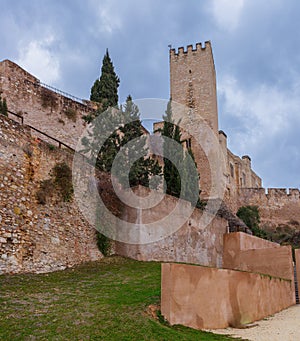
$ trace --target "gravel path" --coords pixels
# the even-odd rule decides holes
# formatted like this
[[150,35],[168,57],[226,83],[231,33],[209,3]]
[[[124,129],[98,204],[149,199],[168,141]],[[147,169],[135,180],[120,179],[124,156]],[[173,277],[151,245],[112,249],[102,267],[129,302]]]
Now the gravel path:
[[230,334],[228,335],[239,337],[253,341],[300,341],[300,305],[295,305],[276,314],[266,319],[256,322],[257,326],[251,328],[245,329],[237,329],[231,328],[215,330],[209,330],[212,332],[218,334]]

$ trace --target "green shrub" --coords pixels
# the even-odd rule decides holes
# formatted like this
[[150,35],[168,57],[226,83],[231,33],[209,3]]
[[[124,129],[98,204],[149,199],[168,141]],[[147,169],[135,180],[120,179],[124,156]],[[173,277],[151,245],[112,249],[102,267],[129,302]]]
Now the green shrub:
[[97,245],[99,249],[103,255],[104,256],[109,256],[111,252],[111,246],[112,248],[111,241],[107,236],[106,236],[98,231],[97,232]]
[[8,110],[7,106],[6,99],[3,99],[2,101],[1,96],[0,94],[0,114],[5,115],[3,116],[8,116],[8,112],[7,112]]
[[50,150],[52,151],[56,149],[56,147],[52,144],[48,144],[49,151]]
[[77,111],[71,108],[69,108],[65,110],[64,113],[66,117],[74,122],[76,122],[77,116]]
[[261,238],[268,239],[267,236],[268,238],[267,232],[259,228],[260,221],[260,217],[259,213],[258,206],[243,206],[238,209],[238,210],[236,215],[250,228],[254,236],[260,237]]
[[62,195],[63,201],[70,201],[71,198],[73,193],[72,174],[72,172],[69,166],[64,162],[55,165],[51,172],[52,174],[54,184],[57,186],[60,191],[61,195]]
[[73,191],[72,176],[72,172],[70,168],[67,164],[63,162],[55,165],[50,172],[51,178],[41,181],[39,190],[36,193],[36,198],[39,204],[46,205],[48,197],[52,196],[55,186],[64,201],[70,201],[72,197]]
[[53,189],[53,184],[51,179],[47,179],[40,182],[40,187],[38,191],[36,193],[36,198],[39,204],[44,205],[45,205],[47,201],[47,196],[48,198],[51,194]]

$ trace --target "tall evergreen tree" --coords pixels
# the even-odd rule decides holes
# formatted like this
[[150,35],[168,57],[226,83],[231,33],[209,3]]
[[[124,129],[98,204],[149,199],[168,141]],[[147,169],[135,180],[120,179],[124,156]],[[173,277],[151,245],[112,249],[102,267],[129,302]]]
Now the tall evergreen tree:
[[[112,173],[124,187],[132,187],[140,184],[149,187],[150,179],[155,175],[161,175],[161,168],[156,160],[151,159],[148,155],[148,150],[146,144],[147,137],[144,135],[138,107],[132,101],[131,97],[128,96],[125,106],[116,112],[112,109],[100,114],[99,118],[91,122],[92,127],[90,135],[90,138],[86,137],[81,141],[85,148],[82,152],[88,152],[92,157],[96,164],[97,168],[103,171]],[[152,186],[157,187],[159,183],[156,181]],[[117,162],[117,167],[113,167],[113,161]],[[99,152],[99,145],[102,145]],[[109,135],[104,135],[110,131]]]
[[185,152],[185,156],[183,161],[183,165],[182,188],[182,198],[188,201],[190,201],[199,208],[203,206],[203,203],[200,202],[199,196],[200,192],[199,187],[199,175],[197,169],[197,165],[195,161],[193,153],[191,148],[188,148]]
[[88,132],[88,136],[86,136],[81,140],[84,149],[80,152],[87,153],[88,157],[97,168],[102,171],[106,172],[110,172],[112,167],[113,162],[120,148],[120,134],[118,133],[118,129],[122,118],[120,110],[114,111],[112,107],[103,112],[99,109],[97,113],[97,119],[91,120],[90,124],[90,128]]
[[119,78],[115,72],[113,64],[109,55],[108,49],[107,49],[102,62],[101,73],[100,78],[95,81],[91,89],[90,100],[101,103],[101,107],[102,111],[106,110],[110,106],[114,107],[118,105],[118,92],[119,82],[120,82]]
[[162,131],[162,135],[168,138],[164,140],[163,151],[165,156],[172,156],[173,163],[168,157],[164,157],[164,167],[163,171],[165,183],[165,189],[166,193],[174,196],[179,197],[191,202],[194,205],[198,204],[199,200],[199,176],[197,170],[197,168],[191,148],[185,151],[181,144],[181,133],[179,125],[179,121],[176,125],[173,118],[171,100],[167,104],[167,109],[163,117],[164,123]]
[[[95,160],[96,158],[96,167],[105,172],[110,172],[115,157],[118,151],[120,143],[120,137],[116,130],[118,126],[118,115],[114,113],[112,108],[118,106],[118,93],[119,79],[114,70],[114,67],[107,49],[103,59],[100,78],[95,81],[91,89],[90,100],[100,103],[100,107],[95,113],[91,113],[83,117],[83,119],[92,125],[91,134],[90,138],[83,138],[82,142],[85,149],[82,151],[89,152],[91,157]],[[93,119],[101,114],[101,119],[95,120]],[[98,153],[99,142],[102,146]],[[106,136],[107,131],[111,133],[109,136]]]
[[[179,171],[177,166],[168,158],[164,156],[164,166],[163,173],[165,182],[164,184],[166,193],[172,195],[179,197],[180,196],[181,182]],[[171,101],[169,101],[165,113],[163,117],[164,123],[162,131],[162,135],[180,144],[181,142],[181,133],[177,124],[175,126],[172,113]],[[163,146],[163,155],[172,155],[172,159],[177,161],[177,165],[183,162],[183,150],[181,151],[174,147],[170,140],[166,139],[165,138]]]
[[[129,95],[126,101],[123,112],[124,125],[120,129],[121,136],[120,145],[123,150],[119,161],[124,167],[117,167],[115,171],[118,179],[123,185],[132,187],[140,184],[149,188],[150,179],[155,175],[161,175],[161,168],[156,160],[149,157],[148,153],[148,149],[146,145],[147,141],[147,137],[144,135],[138,107],[132,100],[131,96]],[[158,182],[151,184],[155,187],[157,187],[159,183]],[[129,173],[129,183],[128,180],[128,171]]]

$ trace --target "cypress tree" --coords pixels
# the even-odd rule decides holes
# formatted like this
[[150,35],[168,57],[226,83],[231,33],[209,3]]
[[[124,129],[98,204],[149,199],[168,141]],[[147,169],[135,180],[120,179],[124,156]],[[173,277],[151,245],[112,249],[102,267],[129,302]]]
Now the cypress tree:
[[[164,164],[163,173],[165,182],[164,184],[165,188],[164,189],[166,193],[177,197],[180,197],[181,181],[179,171],[174,163],[168,158],[164,157],[163,160]],[[179,128],[176,124],[175,126],[172,113],[171,101],[169,101],[165,113],[163,117],[164,123],[162,133],[162,135],[168,138],[173,140],[179,144],[181,143],[181,133]],[[179,165],[183,160],[183,150],[178,152],[178,148],[175,149],[170,140],[165,139],[163,146],[163,155],[172,155],[173,160],[176,160]]]
[[164,123],[162,133],[162,135],[176,142],[176,146],[168,139],[164,141],[163,150],[165,155],[171,155],[173,162],[164,156],[164,167],[163,171],[165,183],[165,192],[168,194],[185,199],[195,205],[199,206],[200,203],[199,198],[199,175],[197,171],[197,168],[191,148],[184,150],[181,144],[181,133],[179,125],[174,123],[171,101],[169,100],[165,114],[163,117]]
[[[124,124],[120,129],[121,134],[120,147],[123,148],[123,152],[119,161],[125,167],[118,167],[116,170],[116,175],[118,179],[123,186],[128,185],[127,181],[128,177],[128,169],[129,171],[129,186],[132,187],[139,185],[149,187],[149,183],[152,176],[161,174],[161,168],[156,160],[154,160],[148,156],[148,148],[146,147],[147,137],[144,135],[138,106],[133,102],[131,96],[129,95],[126,101],[123,112]],[[160,183],[156,182],[153,187],[157,187]]]
[[188,148],[185,152],[185,156],[183,162],[182,197],[184,199],[191,202],[193,205],[197,205],[198,208],[201,208],[203,205],[199,198],[200,191],[199,188],[199,175],[197,169],[197,165],[195,161],[193,153],[191,148]]
[[[103,171],[112,173],[124,187],[132,187],[140,184],[141,185],[148,187],[150,183],[150,179],[155,175],[161,175],[161,168],[156,160],[154,160],[148,156],[147,142],[147,138],[144,134],[138,107],[132,101],[131,96],[128,96],[125,106],[117,111],[110,109],[100,114],[99,118],[92,121],[91,138],[85,137],[82,141],[84,148],[83,152],[87,152],[95,162],[97,168]],[[153,187],[159,186],[159,181],[152,183]],[[116,159],[118,166],[113,168],[113,163]],[[110,136],[105,136],[105,132],[110,132]],[[102,145],[99,152],[99,145]],[[128,173],[129,175],[129,184],[128,181]],[[120,154],[121,147],[123,149]]]
[[[105,172],[110,172],[115,157],[119,149],[120,137],[117,132],[118,120],[111,107],[116,107],[118,104],[118,95],[119,79],[114,70],[113,64],[109,55],[108,48],[103,58],[100,78],[95,81],[91,89],[90,100],[100,103],[100,106],[95,113],[91,113],[83,117],[84,120],[92,125],[92,135],[91,139],[83,138],[82,143],[84,147],[83,152],[89,152],[93,159],[96,160],[96,167]],[[106,136],[103,142],[101,139],[106,132],[112,132],[110,136]],[[99,142],[102,146],[99,152],[97,154]],[[93,119],[101,114],[101,119],[97,120]]]
[[118,105],[118,92],[119,82],[120,82],[119,78],[115,72],[113,64],[109,55],[108,49],[107,49],[102,61],[101,74],[100,78],[95,81],[91,89],[90,100],[96,102],[101,103],[101,107],[102,111],[106,110],[108,107],[112,106],[114,107]]

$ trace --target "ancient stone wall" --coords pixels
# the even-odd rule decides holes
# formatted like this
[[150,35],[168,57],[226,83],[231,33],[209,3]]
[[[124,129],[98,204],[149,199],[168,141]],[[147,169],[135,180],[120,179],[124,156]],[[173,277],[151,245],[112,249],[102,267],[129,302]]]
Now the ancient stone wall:
[[0,61],[0,92],[2,92],[2,98],[6,99],[9,110],[23,116],[24,123],[42,131],[75,149],[77,142],[85,127],[85,123],[81,116],[89,114],[93,109],[93,104],[88,101],[81,101],[72,97],[48,88],[44,85],[36,78],[20,67],[16,64],[8,60]]
[[[132,231],[136,231],[145,224],[150,224],[154,222],[160,222],[157,231],[166,231],[171,227],[166,225],[165,217],[172,216],[171,224],[178,227],[174,233],[163,237],[152,243],[146,244],[136,244],[116,243],[116,253],[128,257],[140,260],[168,261],[192,263],[218,267],[222,267],[223,236],[227,231],[227,221],[219,217],[208,216],[204,219],[202,211],[196,208],[188,220],[182,224],[180,223],[182,215],[179,211],[177,216],[173,211],[178,203],[178,199],[166,194],[159,204],[149,209],[136,209],[128,206],[124,208],[122,219],[133,223],[137,222],[136,228],[132,227]],[[136,191],[140,197],[145,197],[148,192],[148,188],[140,187]],[[122,230],[122,221],[118,229]]]
[[238,327],[264,318],[290,306],[295,304],[295,293],[292,281],[253,273],[231,270],[210,268],[193,265],[164,263],[162,266],[162,281],[161,310],[163,315],[172,325],[179,324],[198,329],[212,329],[225,328],[229,326],[234,327]]
[[253,205],[258,206],[261,219],[261,227],[267,227],[269,226],[274,227],[280,225],[289,225],[294,226],[295,229],[300,230],[300,195],[299,189],[291,189],[271,188],[267,189],[261,188],[240,188],[236,199],[237,201],[236,208],[247,205]]
[[45,193],[46,201],[44,205],[38,203],[36,195],[40,187],[40,182],[51,178],[49,172],[57,163],[66,162],[71,168],[73,155],[70,151],[53,148],[47,144],[31,137],[29,129],[1,115],[0,120],[0,273],[37,272],[47,272],[62,269],[87,261],[100,259],[102,256],[96,245],[96,232],[89,225],[79,211],[75,202],[64,202],[60,197],[59,190],[55,190],[51,184]]

